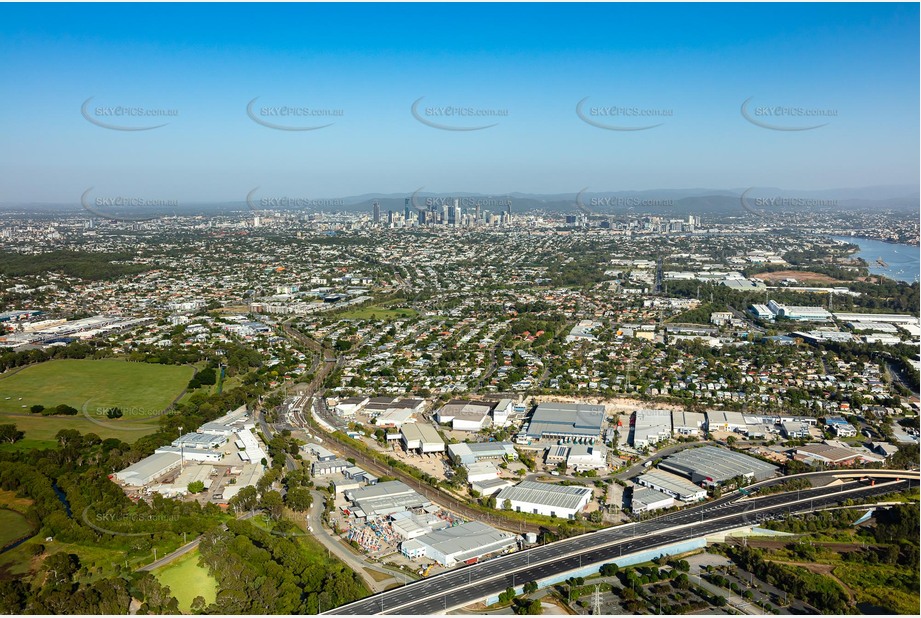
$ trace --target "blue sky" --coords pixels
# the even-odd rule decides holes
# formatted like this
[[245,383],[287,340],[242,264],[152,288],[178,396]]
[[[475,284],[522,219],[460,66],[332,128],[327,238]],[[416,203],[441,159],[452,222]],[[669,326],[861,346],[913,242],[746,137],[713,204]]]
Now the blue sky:
[[[324,196],[425,191],[560,192],[699,187],[726,188],[757,186],[809,189],[919,183],[919,9],[917,4],[625,5],[580,4],[230,5],[4,5],[0,5],[0,78],[5,86],[0,115],[0,202],[76,202],[88,186],[104,193],[190,201],[241,200],[256,185],[267,195]],[[342,110],[336,118],[263,119],[294,125],[335,124],[315,131],[281,131],[259,125],[246,115],[247,103],[258,96],[256,108],[285,106]],[[797,128],[827,122],[824,127],[806,131],[771,130],[746,121],[739,109],[750,96],[749,115],[779,106],[835,112],[819,121],[790,115],[756,117],[778,128]],[[118,106],[178,110],[178,116],[166,119],[102,118],[95,108]],[[425,115],[426,108],[450,106],[509,112],[488,120]],[[590,114],[599,107],[643,108],[671,114],[654,119]],[[97,120],[126,127],[169,123],[149,131],[117,131],[95,126],[81,115],[81,105],[91,96],[90,113]],[[456,127],[498,123],[478,131],[447,131],[422,124],[409,111],[418,98],[423,119]],[[582,112],[599,122],[620,127],[661,126],[641,131],[613,131],[592,126],[576,116],[576,103],[588,97]]]

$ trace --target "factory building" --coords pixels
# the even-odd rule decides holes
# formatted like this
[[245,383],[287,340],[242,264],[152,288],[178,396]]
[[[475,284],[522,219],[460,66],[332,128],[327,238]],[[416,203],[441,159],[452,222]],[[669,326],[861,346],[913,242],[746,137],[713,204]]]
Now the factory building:
[[353,416],[364,406],[369,403],[369,397],[350,397],[341,399],[334,406],[335,411],[344,416]]
[[605,409],[603,405],[579,404],[550,402],[539,404],[532,415],[525,434],[530,439],[561,439],[567,442],[586,443],[592,443],[600,437],[601,429],[605,416]]
[[513,486],[514,482],[506,479],[498,478],[488,480],[472,482],[470,484],[472,491],[476,491],[482,496],[489,496],[497,493],[506,488]]
[[908,314],[875,314],[836,312],[833,316],[840,321],[845,322],[878,322],[896,324],[900,324],[917,325],[919,322],[919,318]]
[[707,429],[712,432],[718,431],[745,432],[748,426],[742,414],[738,412],[719,410],[710,410],[706,412],[707,424]]
[[461,562],[473,563],[483,556],[497,553],[516,546],[519,539],[514,535],[502,532],[478,521],[472,521],[460,525],[435,531],[401,543],[400,549],[403,554],[411,558],[425,557],[447,567],[452,567]]
[[495,406],[492,411],[492,420],[493,426],[501,428],[508,425],[510,416],[514,413],[514,402],[510,399],[501,399]]
[[640,409],[635,411],[631,421],[634,448],[640,449],[650,447],[670,438],[672,429],[672,413],[668,410]]
[[772,477],[777,473],[778,467],[733,451],[712,446],[704,446],[683,451],[670,456],[663,460],[658,467],[663,470],[689,478],[693,483],[710,486],[717,486],[740,476],[750,481],[761,481]]
[[426,535],[436,530],[440,530],[449,526],[449,522],[434,515],[426,513],[416,514],[406,511],[395,513],[391,516],[391,526],[394,532],[404,540],[408,540]]
[[401,481],[390,481],[371,485],[355,490],[349,490],[345,492],[345,496],[354,506],[353,512],[358,518],[387,516],[402,511],[429,506],[431,502],[426,498]]
[[515,511],[571,519],[579,512],[586,507],[592,496],[592,489],[580,486],[564,486],[528,481],[524,481],[515,486],[504,489],[496,494],[497,504],[500,508],[505,508],[505,501],[509,501],[511,509]]
[[171,453],[181,455],[184,461],[209,462],[215,463],[223,460],[223,452],[216,450],[210,450],[194,448],[167,446],[156,448],[155,453]]
[[228,441],[228,436],[202,433],[188,433],[173,441],[171,445],[178,448],[180,447],[201,449],[205,450],[210,449],[216,449]]
[[569,454],[569,446],[563,445],[552,445],[547,451],[545,458],[545,462],[549,465],[562,463],[566,461]]
[[684,502],[695,502],[705,499],[708,494],[705,490],[682,477],[660,470],[651,470],[634,479],[634,482],[642,486],[668,495]]
[[148,485],[158,478],[180,467],[181,463],[181,458],[179,454],[171,453],[155,453],[114,474],[115,478],[126,486],[135,487],[142,487]]
[[682,436],[698,436],[704,433],[704,428],[706,424],[706,417],[703,413],[684,411],[674,411],[672,414],[672,425],[673,433]]
[[567,459],[567,467],[576,471],[581,472],[591,470],[602,470],[607,468],[607,447],[601,444],[594,445],[576,444],[569,448]]
[[832,314],[822,307],[808,306],[795,306],[787,305],[770,300],[768,304],[768,308],[776,318],[783,318],[796,321],[827,322],[832,320]]
[[311,474],[315,477],[319,477],[342,473],[353,465],[351,463],[345,460],[336,458],[336,459],[320,461],[314,462],[311,467]]
[[441,424],[450,424],[453,430],[477,432],[488,426],[491,420],[491,414],[496,402],[476,401],[454,399],[445,404],[436,414],[436,421]]
[[423,454],[428,453],[445,452],[445,443],[435,428],[431,425],[424,423],[411,423],[402,426],[400,430],[402,443],[406,451],[415,450]]
[[223,500],[228,501],[240,492],[244,487],[255,487],[258,482],[265,472],[264,467],[259,463],[244,463],[241,468],[232,468],[230,473],[237,473],[235,484],[226,484],[221,491]]
[[447,446],[448,455],[453,463],[467,465],[486,460],[517,460],[518,456],[513,444],[509,442],[484,442],[482,443],[463,443],[451,444]]
[[631,509],[634,514],[639,514],[671,507],[674,506],[675,501],[673,497],[652,489],[636,486],[633,489],[631,501]]
[[311,443],[302,447],[302,449],[308,451],[316,456],[318,461],[329,461],[337,459],[337,455],[320,445]]
[[769,308],[769,307],[763,304],[752,304],[748,311],[758,319],[764,320],[768,320],[772,321],[774,317],[773,312]]
[[469,483],[480,482],[498,478],[498,468],[491,462],[487,461],[483,461],[466,466],[467,470],[467,479]]

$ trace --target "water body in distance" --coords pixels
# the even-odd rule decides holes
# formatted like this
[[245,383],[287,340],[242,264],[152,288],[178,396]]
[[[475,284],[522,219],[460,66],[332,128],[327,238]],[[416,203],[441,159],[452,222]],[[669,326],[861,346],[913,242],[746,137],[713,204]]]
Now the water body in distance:
[[[853,256],[862,258],[868,263],[870,274],[881,275],[899,281],[911,283],[917,281],[921,272],[921,260],[919,260],[919,247],[908,245],[891,243],[856,237],[846,237],[834,236],[834,240],[855,244],[859,247],[859,251]],[[878,259],[882,260],[886,266],[879,264]]]

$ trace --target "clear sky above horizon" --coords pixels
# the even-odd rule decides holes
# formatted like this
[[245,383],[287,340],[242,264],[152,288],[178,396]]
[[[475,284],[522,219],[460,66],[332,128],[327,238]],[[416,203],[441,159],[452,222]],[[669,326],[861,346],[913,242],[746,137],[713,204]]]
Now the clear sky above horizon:
[[[88,187],[107,193],[189,201],[241,201],[253,187],[279,195],[343,196],[377,192],[448,191],[554,193],[630,189],[768,187],[807,189],[919,183],[919,8],[917,4],[617,4],[220,5],[4,5],[0,5],[0,74],[6,95],[0,99],[0,202],[77,202]],[[339,117],[272,116],[263,106],[341,110]],[[174,117],[156,118],[104,115],[119,106],[179,111]],[[497,117],[436,116],[433,109],[450,106],[508,113]],[[263,122],[290,127],[332,125],[312,131],[280,130],[261,125],[247,114],[247,103],[258,97],[251,113]],[[658,110],[652,117],[603,114],[610,107]],[[808,118],[777,107],[832,111],[833,115]],[[113,130],[97,124],[134,128],[166,124],[146,131]],[[443,130],[479,126],[496,123],[482,130]]]

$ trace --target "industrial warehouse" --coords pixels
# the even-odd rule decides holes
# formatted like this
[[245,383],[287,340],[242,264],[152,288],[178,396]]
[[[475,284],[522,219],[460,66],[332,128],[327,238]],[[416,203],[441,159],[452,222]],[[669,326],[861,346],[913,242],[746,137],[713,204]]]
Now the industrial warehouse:
[[400,550],[403,555],[413,559],[426,558],[433,560],[443,566],[450,567],[462,562],[473,563],[486,555],[517,547],[518,536],[501,532],[483,523],[476,521],[471,521],[452,527],[443,528],[401,543]]
[[[224,503],[245,487],[254,486],[264,474],[268,456],[261,442],[252,431],[254,424],[244,405],[213,421],[203,424],[194,432],[182,434],[170,444],[157,448],[153,454],[112,475],[112,479],[119,483],[130,496],[158,494],[168,497],[189,495],[188,485],[199,481],[206,487],[201,499]],[[213,486],[212,478],[217,478],[221,484]]]
[[587,505],[592,496],[592,490],[582,486],[566,486],[547,484],[531,481],[524,481],[515,486],[503,489],[496,494],[497,504],[502,508],[506,508],[506,500],[511,510],[521,512],[573,519],[576,513],[581,512]]
[[389,515],[398,512],[427,506],[432,503],[426,498],[401,481],[388,481],[345,492],[346,498],[354,504],[352,511],[357,517],[377,517]]
[[527,428],[523,433],[528,437],[535,440],[548,439],[560,439],[567,442],[592,443],[599,439],[605,415],[605,409],[603,405],[579,404],[549,402],[539,404],[533,413]]
[[660,470],[651,470],[634,479],[634,482],[642,486],[655,490],[684,502],[695,502],[707,498],[707,492],[702,488],[677,475]]
[[765,480],[774,476],[778,472],[778,467],[754,458],[725,449],[712,446],[704,446],[683,451],[668,457],[657,466],[661,469],[689,478],[693,483],[709,486],[718,486],[737,477],[744,477],[748,482]]
[[424,423],[409,423],[402,426],[400,430],[401,436],[401,441],[405,450],[409,451],[413,450],[423,454],[445,452],[445,443],[435,428],[431,425]]
[[517,460],[518,456],[513,444],[508,442],[484,442],[482,443],[463,443],[451,444],[447,446],[448,455],[452,462],[464,465],[469,465],[486,460]]

